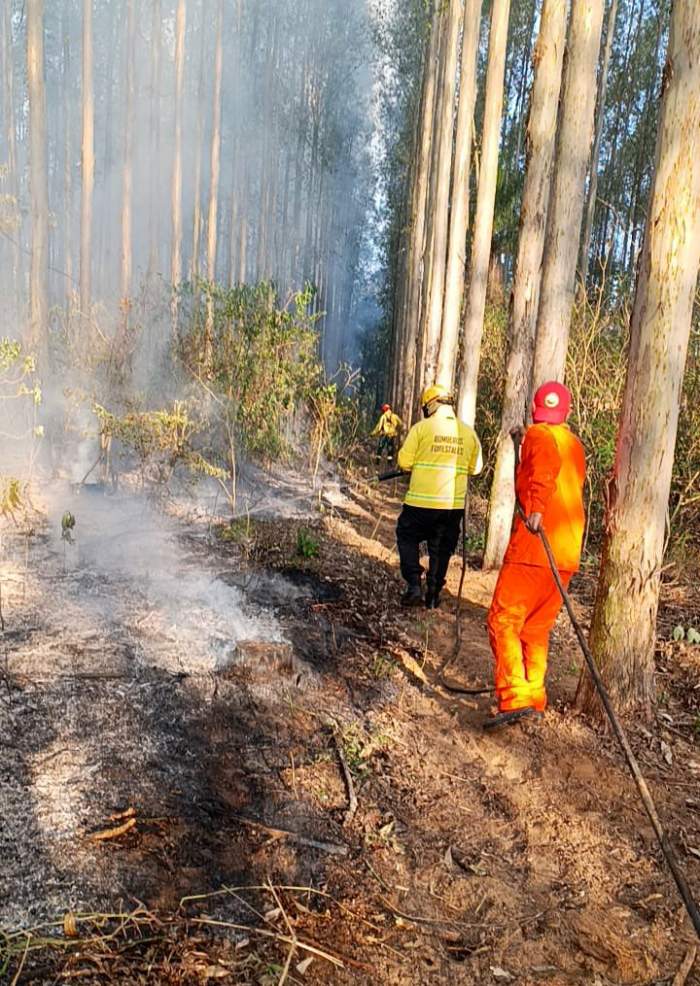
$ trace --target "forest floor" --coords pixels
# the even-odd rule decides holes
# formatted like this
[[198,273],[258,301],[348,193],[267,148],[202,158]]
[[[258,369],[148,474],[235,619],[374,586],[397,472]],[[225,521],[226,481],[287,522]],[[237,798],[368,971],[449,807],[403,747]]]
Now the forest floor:
[[[570,708],[581,661],[570,629],[561,618],[554,633],[549,684],[551,705],[543,721],[485,736],[481,727],[492,697],[454,695],[441,686],[436,671],[453,647],[459,564],[455,558],[441,610],[402,612],[393,529],[400,505],[397,493],[356,484],[329,492],[317,511],[307,490],[279,487],[271,499],[294,504],[282,517],[253,516],[216,531],[206,510],[159,518],[128,497],[66,494],[45,507],[30,538],[17,531],[2,535],[0,657],[0,983],[25,984],[355,983],[374,984],[700,984],[700,959],[689,971],[696,940],[613,739]],[[698,587],[666,586],[660,620],[659,702],[655,724],[630,723],[631,739],[691,885],[700,897],[700,647],[668,642],[674,625],[698,625]],[[461,651],[447,673],[450,682],[477,687],[491,684],[491,659],[483,620],[495,579],[473,567],[465,578]],[[588,616],[595,578],[584,570],[572,587],[582,620]],[[68,508],[77,519],[72,546],[60,538],[60,516]]]

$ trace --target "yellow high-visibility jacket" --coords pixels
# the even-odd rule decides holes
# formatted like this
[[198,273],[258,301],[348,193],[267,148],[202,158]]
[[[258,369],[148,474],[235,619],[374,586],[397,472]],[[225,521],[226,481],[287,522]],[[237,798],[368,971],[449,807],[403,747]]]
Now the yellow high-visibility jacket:
[[370,437],[377,437],[384,434],[388,437],[395,437],[398,433],[402,425],[400,417],[390,410],[383,412],[374,428],[370,434]]
[[411,472],[410,486],[404,499],[406,505],[437,509],[463,509],[465,500],[468,476],[478,474],[482,467],[482,454],[479,440],[473,428],[458,419],[453,408],[448,405],[440,405],[434,414],[414,425],[409,432],[403,445],[399,451],[397,460],[399,468]]

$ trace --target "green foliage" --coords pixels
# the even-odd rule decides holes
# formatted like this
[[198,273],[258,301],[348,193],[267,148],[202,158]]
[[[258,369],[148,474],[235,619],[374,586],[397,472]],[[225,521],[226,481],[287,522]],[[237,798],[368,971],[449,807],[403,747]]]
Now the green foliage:
[[483,447],[484,459],[484,469],[481,475],[473,481],[473,488],[482,495],[488,497],[495,459],[496,446],[500,427],[502,401],[505,382],[505,366],[508,322],[508,313],[506,307],[487,303],[485,314],[483,337],[479,370],[478,393],[475,426]]
[[310,286],[295,295],[287,306],[279,307],[273,284],[266,282],[227,289],[210,281],[183,285],[180,296],[178,338],[179,355],[185,368],[210,399],[210,423],[214,429],[214,445],[223,457],[230,457],[232,448],[268,460],[288,457],[292,450],[292,423],[300,408],[322,381],[322,370],[317,355],[317,335],[314,329],[315,316],[308,311],[313,295]]
[[136,457],[143,484],[148,480],[155,485],[167,483],[177,466],[184,466],[191,474],[225,479],[224,471],[213,465],[198,451],[193,447],[193,438],[202,427],[202,423],[193,418],[187,404],[175,401],[170,409],[151,411],[130,412],[120,416],[113,414],[97,403],[94,408],[103,440],[116,440]]
[[683,625],[678,625],[673,629],[672,638],[676,642],[681,642],[685,640],[688,643],[694,645],[700,644],[700,632],[695,628],[691,626],[686,629]]
[[0,480],[0,515],[6,518],[16,519],[15,515],[26,508],[26,489],[17,478],[9,477],[2,477]]
[[320,542],[311,533],[301,527],[297,532],[296,553],[306,559],[310,559],[318,557],[320,548]]

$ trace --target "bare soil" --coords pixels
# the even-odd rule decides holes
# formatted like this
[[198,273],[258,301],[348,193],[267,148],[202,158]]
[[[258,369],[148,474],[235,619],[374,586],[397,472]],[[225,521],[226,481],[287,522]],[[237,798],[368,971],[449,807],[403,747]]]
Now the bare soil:
[[[357,488],[325,497],[322,515],[238,524],[218,537],[204,515],[155,524],[133,506],[105,499],[95,508],[75,505],[77,546],[62,543],[53,511],[29,539],[20,532],[4,534],[1,576],[3,623],[0,698],[0,981],[11,983],[197,983],[536,984],[669,984],[692,954],[695,938],[624,764],[609,735],[570,709],[581,661],[563,618],[555,630],[549,679],[551,706],[544,720],[485,736],[481,726],[492,702],[489,695],[458,696],[441,687],[436,670],[453,649],[459,561],[452,563],[445,603],[437,612],[402,612],[393,529],[399,508],[398,492]],[[660,618],[658,715],[655,724],[629,723],[633,743],[691,885],[700,897],[700,753],[697,748],[700,648],[669,641],[671,627],[697,618],[694,593],[669,586]],[[492,665],[483,621],[495,578],[473,567],[465,578],[461,650],[446,676],[457,685],[489,687]],[[582,618],[587,617],[594,577],[585,571],[572,586]],[[102,536],[115,510],[127,519],[116,549]],[[683,981],[700,984],[695,965]]]

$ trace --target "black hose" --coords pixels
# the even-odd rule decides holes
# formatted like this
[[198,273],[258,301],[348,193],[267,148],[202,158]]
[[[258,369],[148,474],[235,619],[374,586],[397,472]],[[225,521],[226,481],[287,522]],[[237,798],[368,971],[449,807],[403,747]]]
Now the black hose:
[[376,477],[377,481],[382,482],[401,477],[401,476],[408,475],[404,470],[397,468],[380,474]]

